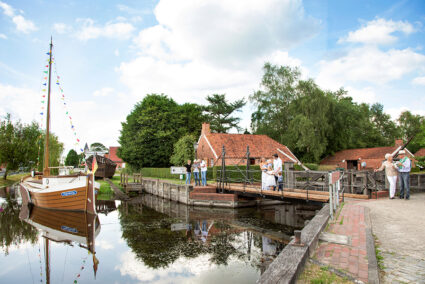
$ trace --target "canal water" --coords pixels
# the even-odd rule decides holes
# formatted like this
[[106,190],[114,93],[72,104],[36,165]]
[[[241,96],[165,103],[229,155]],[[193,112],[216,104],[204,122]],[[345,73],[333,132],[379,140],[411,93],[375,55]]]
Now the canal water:
[[271,205],[259,208],[227,209],[192,207],[161,199],[155,196],[145,194],[137,197],[128,202],[110,200],[103,196],[97,203],[98,216],[22,207],[19,200],[0,188],[0,234],[2,251],[0,257],[0,283],[221,283],[255,283],[267,266],[274,259],[290,240],[294,230],[301,229],[320,207],[307,204],[289,204]]

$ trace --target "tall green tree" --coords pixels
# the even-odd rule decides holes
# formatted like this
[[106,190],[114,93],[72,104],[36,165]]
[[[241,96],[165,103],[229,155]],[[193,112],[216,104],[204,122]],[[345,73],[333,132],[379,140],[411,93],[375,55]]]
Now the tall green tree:
[[188,160],[193,160],[195,155],[194,148],[194,143],[196,142],[196,138],[192,135],[191,134],[183,136],[174,144],[174,149],[173,154],[170,159],[171,164],[175,165],[177,166],[186,164]]
[[90,145],[90,150],[92,151],[96,151],[94,152],[99,151],[99,152],[102,151],[108,151],[108,148],[101,143],[99,142],[95,142]]
[[[60,142],[58,137],[54,133],[50,133],[49,138],[49,167],[56,167],[60,166],[60,162],[62,154],[64,150],[64,146],[62,142]],[[45,137],[45,133],[43,133],[41,137],[39,145],[38,168],[39,171],[42,171],[44,167],[44,149]],[[53,174],[57,174],[59,170],[55,169],[52,169],[51,172]]]
[[30,167],[35,165],[37,160],[37,150],[38,152],[37,142],[40,135],[40,131],[37,124],[34,122],[28,125],[24,125],[18,121],[19,122],[12,122],[9,113],[0,123],[0,164],[4,163],[7,165],[5,174],[3,178],[7,180],[7,175],[10,170],[16,170],[20,167]]
[[80,158],[76,151],[72,149],[68,152],[68,153],[65,160],[65,165],[67,166],[71,166],[78,167]]
[[399,115],[398,121],[400,132],[404,141],[407,142],[408,139],[414,137],[408,145],[408,149],[413,153],[417,151],[422,147],[425,147],[425,117],[419,115],[415,115],[408,111],[404,111]]
[[172,154],[174,144],[180,136],[177,130],[181,127],[175,123],[178,118],[178,104],[170,98],[164,95],[150,94],[145,97],[142,101],[136,104],[134,109],[127,117],[126,122],[122,122],[122,128],[119,142],[121,146],[118,150],[118,156],[120,157],[132,167],[139,169],[142,167],[168,167],[170,164],[170,157]]
[[284,134],[287,130],[289,123],[294,117],[288,115],[289,105],[295,97],[299,79],[301,74],[298,68],[294,68],[287,66],[279,66],[266,63],[263,68],[264,74],[261,83],[261,89],[253,93],[248,99],[258,108],[251,116],[251,127],[254,133],[265,134],[278,141],[282,141]]
[[205,112],[207,121],[211,124],[211,131],[219,133],[227,133],[230,129],[235,128],[239,131],[243,130],[238,124],[241,118],[233,116],[234,112],[239,112],[246,103],[245,99],[237,100],[231,103],[226,100],[226,94],[213,94],[206,97],[209,105],[205,106]]

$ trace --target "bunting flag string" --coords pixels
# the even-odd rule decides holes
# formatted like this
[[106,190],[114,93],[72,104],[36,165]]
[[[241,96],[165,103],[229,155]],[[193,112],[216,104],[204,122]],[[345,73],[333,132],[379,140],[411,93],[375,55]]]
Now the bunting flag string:
[[50,61],[50,52],[45,53],[48,57],[46,60],[47,64],[44,65],[44,69],[42,72],[43,75],[41,92],[41,109],[39,113],[40,115],[40,127],[43,128],[45,121],[45,111],[46,106],[45,105],[47,102],[46,98],[48,81],[49,69],[50,65],[52,65],[51,71],[53,71],[56,77],[50,79],[57,81],[55,82],[59,89],[61,97],[60,97],[66,117],[68,117],[70,124],[70,129],[74,136],[74,145],[79,148],[81,153],[85,152],[80,146],[80,140],[78,136],[77,137],[77,132],[74,124],[71,117],[68,105],[65,99],[66,99],[63,88],[62,88],[60,80],[60,76],[58,74],[57,69],[56,62],[54,58]]
[[85,152],[84,151],[80,146],[80,140],[78,136],[77,137],[77,132],[71,116],[70,114],[69,107],[66,101],[66,97],[60,81],[60,77],[57,71],[57,68],[55,60],[52,60],[54,73],[56,77],[56,84],[60,90],[61,98],[63,104],[63,108],[65,112],[65,116],[67,116],[69,120],[70,124],[70,129],[73,134],[74,134],[75,140],[74,145],[78,148],[79,148],[81,153]]

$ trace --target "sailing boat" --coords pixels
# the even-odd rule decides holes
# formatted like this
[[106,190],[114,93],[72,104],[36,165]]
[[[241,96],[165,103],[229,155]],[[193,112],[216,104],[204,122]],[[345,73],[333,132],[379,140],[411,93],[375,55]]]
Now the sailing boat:
[[50,283],[50,241],[58,243],[63,243],[69,245],[77,244],[88,251],[92,255],[94,276],[96,277],[96,274],[99,262],[95,256],[95,237],[99,234],[101,227],[98,216],[87,212],[78,212],[46,209],[34,206],[35,207],[22,206],[20,211],[19,218],[41,231],[45,243],[44,245],[46,277],[46,283]]
[[50,104],[51,82],[52,50],[53,45],[52,38],[50,44],[49,60],[47,106],[46,128],[44,158],[44,167],[43,172],[39,174],[33,171],[31,175],[23,178],[20,184],[20,191],[23,203],[29,203],[43,208],[65,210],[84,211],[96,214],[95,199],[95,190],[94,173],[84,174],[80,173],[72,175],[62,175],[56,176],[50,174],[49,161],[49,145],[50,123]]

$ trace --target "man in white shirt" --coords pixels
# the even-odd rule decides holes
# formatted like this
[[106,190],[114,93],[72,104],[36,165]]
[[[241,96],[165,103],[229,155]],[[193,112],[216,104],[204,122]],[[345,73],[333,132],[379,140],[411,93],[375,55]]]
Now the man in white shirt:
[[278,189],[280,192],[283,188],[283,186],[282,182],[278,182],[279,178],[279,176],[282,176],[282,161],[278,156],[278,154],[274,154],[273,156],[274,158],[273,165],[273,169],[275,176],[276,184],[278,184]]
[[399,152],[400,160],[395,164],[399,167],[398,168],[400,179],[400,199],[406,198],[404,199],[408,200],[410,199],[410,178],[409,174],[411,170],[411,162],[409,158],[405,155],[405,150],[400,150]]

